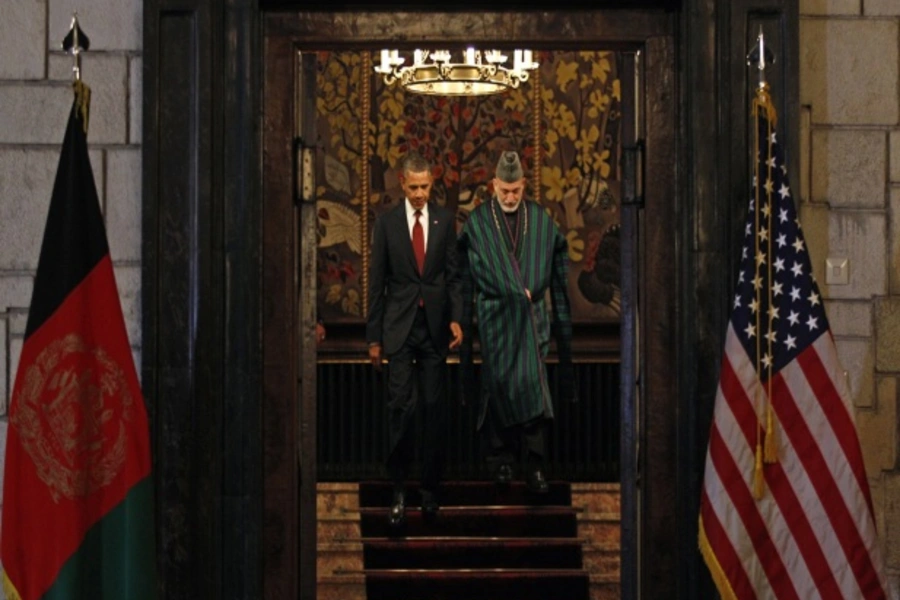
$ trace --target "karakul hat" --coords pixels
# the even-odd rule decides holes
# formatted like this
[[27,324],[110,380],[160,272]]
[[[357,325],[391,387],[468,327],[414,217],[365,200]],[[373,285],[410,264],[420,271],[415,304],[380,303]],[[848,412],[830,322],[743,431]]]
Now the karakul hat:
[[495,176],[500,180],[506,183],[512,183],[517,182],[523,178],[523,171],[518,154],[514,151],[504,151],[501,156],[496,168]]

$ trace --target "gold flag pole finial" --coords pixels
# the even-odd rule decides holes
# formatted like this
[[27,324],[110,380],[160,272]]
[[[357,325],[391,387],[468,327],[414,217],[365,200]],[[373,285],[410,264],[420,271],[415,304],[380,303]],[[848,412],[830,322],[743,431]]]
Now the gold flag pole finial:
[[81,81],[81,53],[87,51],[90,46],[90,40],[81,29],[78,23],[77,12],[73,12],[73,16],[70,30],[63,40],[61,45],[63,50],[73,55],[74,62],[73,69],[73,86],[75,94],[77,112],[81,117],[84,130],[87,134],[90,99],[90,88]]
[[75,81],[80,81],[81,77],[81,62],[80,57],[81,53],[88,50],[90,45],[89,39],[81,29],[79,25],[76,10],[73,14],[72,22],[68,33],[62,42],[62,48],[67,52],[72,54],[74,59],[73,74]]
[[757,39],[757,44],[750,52],[747,56],[747,64],[751,66],[756,65],[759,72],[759,88],[765,88],[767,84],[765,76],[766,65],[775,63],[775,58],[772,52],[765,44],[764,36],[762,27],[761,25]]

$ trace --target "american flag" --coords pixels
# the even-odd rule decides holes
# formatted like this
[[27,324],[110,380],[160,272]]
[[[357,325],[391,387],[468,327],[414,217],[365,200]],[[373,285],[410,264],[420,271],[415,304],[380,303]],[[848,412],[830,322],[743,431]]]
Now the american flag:
[[699,546],[722,598],[833,599],[888,598],[888,592],[872,508],[872,503],[845,375],[841,368],[798,218],[774,126],[775,114],[766,86],[762,86],[754,102],[755,134],[755,173],[736,290],[732,302],[707,453],[699,519]]

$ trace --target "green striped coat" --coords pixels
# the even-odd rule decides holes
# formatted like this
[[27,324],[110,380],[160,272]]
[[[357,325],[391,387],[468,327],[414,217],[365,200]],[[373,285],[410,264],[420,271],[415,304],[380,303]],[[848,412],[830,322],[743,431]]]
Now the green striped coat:
[[554,413],[544,360],[549,350],[552,314],[560,360],[571,360],[571,316],[567,289],[568,251],[566,239],[542,207],[531,201],[522,201],[518,218],[510,228],[497,201],[493,199],[472,210],[461,232],[459,240],[463,282],[463,315],[464,343],[459,356],[465,367],[472,359],[473,316],[476,320],[482,359],[481,395],[479,428],[489,407],[500,428],[523,423],[539,417],[552,418]]

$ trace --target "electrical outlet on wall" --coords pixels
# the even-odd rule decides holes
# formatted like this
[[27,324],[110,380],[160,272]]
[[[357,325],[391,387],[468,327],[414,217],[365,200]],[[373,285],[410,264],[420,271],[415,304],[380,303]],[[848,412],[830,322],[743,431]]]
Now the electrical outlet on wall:
[[849,284],[849,259],[845,257],[830,257],[826,259],[826,268],[825,283],[829,285],[845,285]]

